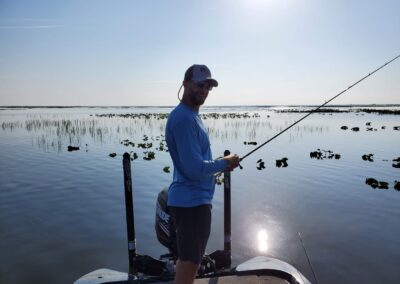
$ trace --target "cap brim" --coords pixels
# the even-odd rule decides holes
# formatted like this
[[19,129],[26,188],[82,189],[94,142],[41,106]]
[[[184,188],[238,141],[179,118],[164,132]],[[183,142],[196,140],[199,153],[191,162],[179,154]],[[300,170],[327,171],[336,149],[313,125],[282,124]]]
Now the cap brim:
[[213,87],[217,87],[218,86],[218,82],[214,79],[212,78],[210,78],[202,81],[205,81],[210,82]]

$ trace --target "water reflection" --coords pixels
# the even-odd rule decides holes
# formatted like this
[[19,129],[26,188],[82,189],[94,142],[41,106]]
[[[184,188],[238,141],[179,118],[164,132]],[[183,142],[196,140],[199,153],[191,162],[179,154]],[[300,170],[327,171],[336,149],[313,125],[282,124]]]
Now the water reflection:
[[258,231],[257,236],[258,251],[261,253],[265,253],[267,252],[269,247],[268,244],[268,235],[266,230],[264,229],[262,229]]

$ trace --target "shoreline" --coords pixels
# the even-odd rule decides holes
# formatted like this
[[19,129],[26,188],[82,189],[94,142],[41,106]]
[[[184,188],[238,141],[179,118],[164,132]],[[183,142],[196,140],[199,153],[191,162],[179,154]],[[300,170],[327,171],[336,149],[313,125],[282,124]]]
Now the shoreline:
[[[42,108],[46,109],[50,109],[81,108],[119,108],[123,109],[128,108],[170,108],[175,107],[175,105],[167,106],[105,106],[83,106],[79,105],[73,106],[51,106],[39,105],[35,106],[29,105],[10,105],[8,106],[0,106],[0,109],[38,109]],[[202,106],[202,108],[256,108],[298,108],[317,107],[320,105],[213,105]],[[400,109],[400,104],[342,104],[344,105],[336,104],[331,104],[333,105],[324,106],[324,108],[352,108],[361,107],[366,108],[389,107],[399,107]]]

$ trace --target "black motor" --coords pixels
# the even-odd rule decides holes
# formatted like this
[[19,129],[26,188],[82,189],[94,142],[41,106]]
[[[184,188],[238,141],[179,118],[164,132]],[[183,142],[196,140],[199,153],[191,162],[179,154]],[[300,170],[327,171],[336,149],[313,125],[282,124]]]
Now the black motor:
[[169,209],[167,205],[168,197],[168,189],[164,188],[158,195],[156,207],[155,227],[157,238],[161,244],[168,248],[171,254],[176,257],[177,255],[177,248],[175,228],[174,222],[172,217],[170,214]]
[[[158,195],[156,207],[155,226],[157,237],[160,243],[169,249],[170,254],[162,255],[159,259],[164,259],[166,258],[175,262],[178,257],[176,237],[175,224],[167,205],[168,197],[168,189],[164,188]],[[230,268],[231,258],[230,251],[218,250],[208,255],[204,255],[198,272],[200,276],[212,272],[216,272],[221,269]],[[167,267],[167,269],[170,273],[176,270]]]

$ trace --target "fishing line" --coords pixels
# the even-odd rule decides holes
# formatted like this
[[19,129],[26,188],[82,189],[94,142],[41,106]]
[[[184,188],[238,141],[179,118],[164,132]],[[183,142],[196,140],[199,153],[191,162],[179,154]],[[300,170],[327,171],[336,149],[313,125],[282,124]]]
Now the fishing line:
[[247,157],[259,149],[279,136],[300,122],[306,118],[313,113],[314,113],[324,106],[338,97],[344,93],[364,80],[370,76],[386,66],[400,57],[400,53],[399,55],[382,65],[359,80],[342,91],[324,103],[318,107],[314,109],[309,113],[289,126],[285,129],[274,136],[265,142],[248,153],[240,158],[240,161],[244,160]]
[[315,272],[312,265],[311,266],[311,262],[310,259],[308,255],[302,239],[301,233],[299,232],[298,231],[298,235],[300,239],[301,244],[303,248],[308,261],[310,267],[312,271],[314,278],[316,282],[316,284],[318,284],[319,283]]

